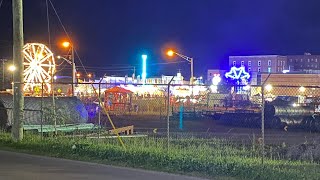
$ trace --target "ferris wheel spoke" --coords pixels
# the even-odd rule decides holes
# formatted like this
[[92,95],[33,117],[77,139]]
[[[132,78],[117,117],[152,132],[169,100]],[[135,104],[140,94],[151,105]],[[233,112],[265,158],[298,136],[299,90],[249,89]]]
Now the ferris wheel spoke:
[[24,74],[32,74],[33,69],[32,69],[30,65],[28,68],[24,70]]
[[[49,72],[46,71],[42,68],[41,68],[43,73],[48,77],[52,77],[51,76],[49,73]],[[53,74],[53,73],[52,72],[52,74]]]
[[43,63],[48,60],[50,56],[46,56],[41,59],[39,61],[40,64]]
[[30,64],[33,60],[33,59],[30,55],[30,54],[26,52],[26,53],[23,54],[26,56],[24,56],[26,60],[30,62]]
[[39,66],[44,67],[54,67],[54,65],[50,64],[42,64]]
[[44,80],[44,82],[47,78],[47,77],[44,72],[46,71],[43,70],[41,71],[39,71],[39,75],[41,76],[42,80]]
[[41,83],[43,82],[43,78],[41,76],[41,72],[37,72],[36,75],[38,76],[36,76],[38,80],[38,82],[42,82]]
[[32,71],[30,75],[29,76],[28,81],[33,82],[37,81],[36,80],[35,77],[36,79],[35,74],[36,76],[36,71]]
[[44,45],[42,45],[38,48],[40,48],[40,50],[39,54],[43,54],[44,49]]
[[43,69],[41,69],[39,73],[40,73],[43,80],[47,79],[51,77],[52,76],[48,74],[50,73],[46,73],[48,72]]
[[33,43],[31,46],[32,51],[31,51],[33,56],[35,57],[33,58],[32,59],[36,58],[37,50],[36,52],[35,45]]
[[33,82],[32,79],[34,78],[34,74],[30,74],[26,79],[26,82],[29,83]]
[[[28,67],[24,69],[24,73],[30,70],[31,68],[31,66],[26,66]],[[28,64],[23,64],[26,65],[30,65]]]
[[[53,56],[54,55],[50,54],[48,55],[47,55],[39,61],[40,64],[44,62],[50,58],[51,56],[53,60]],[[50,60],[50,62],[51,62],[51,61]]]

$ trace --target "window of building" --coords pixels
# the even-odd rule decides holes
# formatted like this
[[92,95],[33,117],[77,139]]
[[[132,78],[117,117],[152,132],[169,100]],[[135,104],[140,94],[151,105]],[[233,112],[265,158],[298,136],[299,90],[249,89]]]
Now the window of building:
[[301,62],[303,62],[303,59],[301,59]]
[[209,76],[212,76],[212,73],[210,73]]
[[291,60],[290,58],[290,62],[293,62],[292,58]]
[[259,72],[261,72],[261,68],[259,66],[258,71]]
[[282,66],[283,61],[280,61],[280,66]]
[[315,68],[318,68],[317,64],[316,66],[315,64]]
[[248,68],[248,71],[251,71],[251,68]]
[[233,61],[233,66],[236,66],[236,61]]
[[[261,66],[261,61],[258,61],[258,66]],[[260,72],[260,71],[259,70],[259,72]]]
[[310,62],[310,59],[308,59],[308,62]]
[[244,66],[244,61],[241,61],[241,66]]
[[317,62],[317,59],[315,59],[315,62]]
[[271,73],[271,67],[268,67],[268,73]]
[[248,66],[251,66],[251,61],[248,61]]
[[311,59],[311,62],[313,62],[313,59]]
[[268,60],[268,66],[271,66],[271,60]]

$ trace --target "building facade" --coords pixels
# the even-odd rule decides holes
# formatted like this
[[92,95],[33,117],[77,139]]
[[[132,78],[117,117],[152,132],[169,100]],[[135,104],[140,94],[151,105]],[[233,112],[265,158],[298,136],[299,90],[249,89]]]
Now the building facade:
[[309,73],[320,73],[320,55],[311,55],[310,53],[306,53],[303,55],[288,55],[287,58],[288,68],[289,66],[290,71],[297,71]]
[[247,72],[252,73],[252,72],[261,73],[281,73],[284,71],[283,70],[287,69],[287,58],[286,56],[274,55],[259,55],[255,56],[229,56],[229,67],[239,67],[244,66]]
[[261,82],[261,74],[266,73],[282,73],[284,69],[285,70],[288,69],[287,64],[287,58],[286,56],[276,55],[256,55],[252,56],[229,56],[229,67],[245,67],[246,72],[248,72],[251,76],[250,80],[250,84],[255,85],[260,84]]

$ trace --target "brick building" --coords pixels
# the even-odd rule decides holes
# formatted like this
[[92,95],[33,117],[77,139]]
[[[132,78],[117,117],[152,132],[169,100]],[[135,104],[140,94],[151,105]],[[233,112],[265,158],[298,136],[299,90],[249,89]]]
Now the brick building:
[[287,58],[287,62],[288,66],[290,69],[290,71],[299,71],[309,73],[320,73],[320,55],[311,55],[310,53],[306,53],[303,55],[288,55]]
[[233,67],[233,66],[237,67],[241,67],[241,66],[245,67],[245,70],[250,73],[251,77],[251,84],[255,85],[256,84],[260,84],[261,82],[260,74],[263,73],[281,73],[284,71],[283,70],[287,69],[287,58],[286,56],[274,55],[257,55],[253,56],[229,56],[229,67]]
[[287,58],[286,56],[274,55],[259,55],[255,56],[229,56],[229,67],[234,67],[232,66],[239,67],[244,66],[249,73],[251,72],[272,73],[282,73],[283,70],[287,68]]

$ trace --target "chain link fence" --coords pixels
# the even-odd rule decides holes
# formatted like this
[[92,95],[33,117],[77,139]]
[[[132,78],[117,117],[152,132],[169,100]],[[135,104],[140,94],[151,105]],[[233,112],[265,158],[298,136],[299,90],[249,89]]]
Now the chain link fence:
[[[279,86],[219,86],[215,87],[202,85],[148,84],[135,85],[131,84],[91,83],[76,83],[74,95],[78,98],[72,98],[71,84],[53,83],[54,96],[39,89],[29,93],[25,98],[26,103],[24,124],[26,129],[35,129],[39,132],[48,132],[50,128],[60,132],[70,132],[75,135],[74,131],[82,129],[86,130],[86,136],[93,138],[104,138],[116,134],[113,128],[113,124],[121,135],[166,139],[167,144],[191,143],[195,145],[201,143],[210,145],[214,141],[218,141],[227,146],[233,146],[250,149],[254,155],[274,159],[289,159],[315,161],[320,162],[320,120],[319,116],[320,108],[320,87]],[[10,120],[12,106],[7,103],[12,96],[1,95],[3,117],[0,124],[10,124],[11,120],[5,122],[5,113]],[[75,124],[79,126],[70,128]]]

